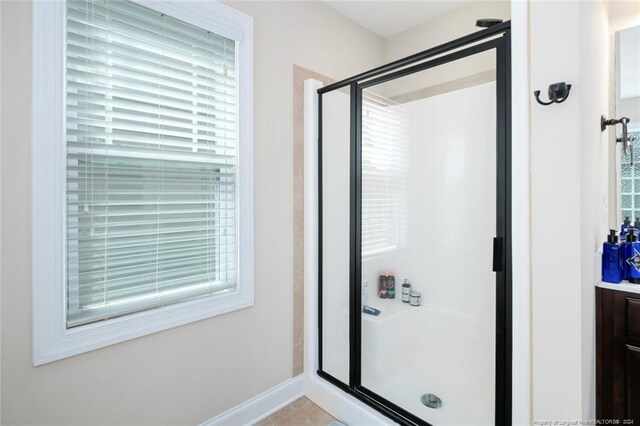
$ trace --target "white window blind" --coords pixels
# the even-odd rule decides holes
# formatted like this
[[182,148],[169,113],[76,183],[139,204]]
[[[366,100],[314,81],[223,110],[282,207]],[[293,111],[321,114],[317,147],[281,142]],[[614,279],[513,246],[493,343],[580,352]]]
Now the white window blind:
[[404,212],[407,188],[408,139],[406,125],[406,110],[403,105],[370,93],[363,93],[362,141],[362,255],[366,258],[398,247],[403,237],[405,219]]
[[237,287],[236,164],[237,118],[236,97],[236,45],[233,41],[129,1],[69,0],[66,9],[66,257],[67,328],[201,297],[232,293]]

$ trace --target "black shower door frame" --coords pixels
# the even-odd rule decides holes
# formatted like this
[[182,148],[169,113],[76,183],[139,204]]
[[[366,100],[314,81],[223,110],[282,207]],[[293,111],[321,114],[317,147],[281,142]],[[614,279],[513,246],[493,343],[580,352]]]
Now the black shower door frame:
[[[512,296],[511,193],[511,57],[510,20],[491,27],[318,89],[318,191],[319,197],[318,238],[318,375],[324,379],[402,425],[431,425],[425,421],[361,385],[361,245],[362,173],[361,165],[362,153],[362,95],[363,89],[494,49],[496,53],[496,165],[496,235],[493,242],[493,268],[496,282],[495,425],[511,425],[512,387]],[[322,289],[322,208],[322,98],[324,94],[349,86],[350,90],[350,185],[349,350],[349,383],[344,383],[323,370],[322,357],[323,324],[322,311],[323,296]]]

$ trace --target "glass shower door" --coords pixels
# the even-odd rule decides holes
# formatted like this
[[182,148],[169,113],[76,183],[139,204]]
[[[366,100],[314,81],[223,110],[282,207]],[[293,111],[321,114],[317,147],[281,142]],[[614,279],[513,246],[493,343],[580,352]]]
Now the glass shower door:
[[319,94],[319,296],[319,375],[402,425],[510,424],[510,311],[511,262],[510,231],[510,118],[509,23],[504,23],[320,89]]
[[495,51],[487,51],[427,70],[394,79],[363,84],[361,138],[361,268],[362,304],[381,311],[377,316],[364,307],[361,317],[361,386],[431,424],[495,424],[496,277],[493,271],[493,239],[496,235],[497,176]]

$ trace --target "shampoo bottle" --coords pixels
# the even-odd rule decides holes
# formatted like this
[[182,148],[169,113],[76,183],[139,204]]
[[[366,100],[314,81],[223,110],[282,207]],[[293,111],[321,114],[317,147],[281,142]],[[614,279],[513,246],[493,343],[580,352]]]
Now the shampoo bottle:
[[387,276],[387,296],[390,300],[395,298],[395,277],[393,273],[394,272],[389,272]]
[[625,216],[625,218],[621,227],[620,236],[620,240],[621,242],[625,241],[628,230],[631,226],[631,222],[629,216]]
[[631,233],[627,231],[625,238],[620,245],[620,251],[623,259],[622,272],[622,280],[629,280],[629,270],[627,260],[627,246],[631,244]]
[[628,272],[628,279],[630,283],[640,283],[640,244],[637,236],[633,229],[629,229],[629,233],[631,237],[631,242],[627,242],[626,249],[626,260]]
[[409,303],[410,301],[410,297],[411,285],[409,279],[404,279],[404,283],[402,285],[402,302]]
[[387,297],[387,277],[384,273],[379,276],[378,291],[378,296],[381,298],[386,299]]
[[611,283],[620,283],[623,277],[623,258],[621,248],[618,242],[618,237],[615,230],[610,230],[610,233],[607,238],[607,242],[603,243],[602,266],[602,280]]

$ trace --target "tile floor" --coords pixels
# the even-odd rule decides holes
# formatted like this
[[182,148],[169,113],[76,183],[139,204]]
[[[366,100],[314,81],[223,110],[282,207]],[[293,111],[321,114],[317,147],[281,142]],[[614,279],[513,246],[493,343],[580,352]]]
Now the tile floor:
[[326,426],[336,419],[304,396],[259,422],[254,426]]

